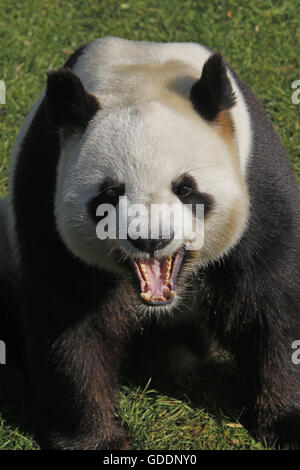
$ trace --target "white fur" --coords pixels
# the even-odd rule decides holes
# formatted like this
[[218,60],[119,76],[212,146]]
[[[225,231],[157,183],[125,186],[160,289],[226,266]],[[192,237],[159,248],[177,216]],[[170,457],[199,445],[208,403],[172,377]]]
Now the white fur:
[[[205,225],[205,246],[200,254],[201,262],[206,263],[209,259],[218,257],[228,248],[222,239],[227,215],[235,205],[244,198],[244,188],[241,184],[239,175],[235,173],[231,157],[226,145],[215,129],[200,119],[189,118],[157,102],[152,102],[136,107],[129,107],[98,112],[84,135],[72,137],[64,148],[58,170],[56,198],[56,219],[59,230],[68,247],[80,258],[91,264],[107,268],[112,265],[110,249],[115,242],[98,240],[95,233],[95,225],[87,212],[87,202],[98,192],[100,183],[106,176],[115,177],[125,183],[127,196],[132,203],[142,203],[148,205],[155,203],[173,204],[179,201],[171,189],[172,181],[177,179],[181,174],[188,172],[195,177],[201,190],[213,196],[217,203],[214,210]],[[175,239],[160,253],[162,256],[174,252],[182,243]],[[122,242],[121,247],[132,255],[135,250]],[[241,230],[245,222],[241,211]],[[234,241],[230,237],[230,245]]]
[[[250,131],[248,114],[237,85],[232,83],[238,99],[232,111],[232,117],[236,130],[236,148],[240,163],[238,170],[233,164],[229,150],[215,128],[200,118],[194,110],[188,98],[189,91],[193,83],[200,77],[203,65],[211,53],[203,47],[192,43],[180,44],[139,43],[111,37],[94,41],[79,59],[74,69],[86,88],[98,97],[102,108],[95,116],[84,136],[76,136],[66,142],[59,165],[56,199],[56,217],[58,228],[68,247],[78,256],[89,263],[115,270],[118,264],[112,262],[111,252],[116,244],[132,257],[142,256],[127,242],[98,241],[95,235],[95,228],[86,211],[86,203],[98,190],[101,181],[108,176],[113,176],[125,183],[127,195],[132,203],[170,203],[179,202],[171,190],[171,182],[184,173],[189,172],[195,177],[201,190],[211,195],[217,203],[212,214],[205,223],[205,245],[200,254],[198,262],[205,263],[222,255],[238,240],[246,224],[248,203],[243,177],[250,146]],[[226,224],[230,218],[234,207],[239,211],[233,233],[227,234]],[[157,254],[163,256],[178,250],[181,243],[175,240]]]
[[[173,203],[179,200],[171,191],[171,182],[184,173],[189,172],[197,181],[200,190],[211,195],[216,203],[205,225],[205,247],[200,251],[197,263],[204,264],[221,256],[233,246],[240,237],[246,227],[248,211],[247,189],[244,180],[251,144],[250,118],[242,95],[232,76],[227,72],[238,100],[230,112],[236,130],[235,143],[238,165],[234,164],[234,157],[215,127],[205,122],[194,110],[188,98],[191,86],[201,75],[202,67],[212,53],[203,46],[191,43],[157,43],[128,41],[120,38],[106,37],[92,42],[77,60],[74,71],[81,79],[86,89],[98,97],[101,107],[83,135],[77,134],[62,141],[62,150],[57,173],[57,186],[55,198],[55,212],[57,227],[65,243],[72,252],[86,262],[108,270],[117,271],[123,268],[113,257],[117,245],[133,258],[139,255],[127,242],[99,241],[96,236],[95,226],[87,212],[86,203],[97,194],[101,181],[108,176],[114,176],[125,183],[126,194],[132,203]],[[12,193],[13,171],[20,145],[40,101],[41,96],[24,123],[15,147],[11,172],[10,189]],[[178,250],[180,243],[175,239],[158,254],[162,256]],[[15,245],[13,213],[10,231]]]
[[[125,99],[136,102],[148,100],[147,91],[145,97],[145,88],[150,89],[150,95],[156,87],[151,82],[149,87],[145,83],[145,77],[141,74],[134,76],[124,76],[121,72],[122,66],[126,71],[126,66],[139,65],[141,72],[144,66],[155,64],[162,66],[171,61],[178,61],[184,64],[186,72],[182,68],[178,75],[180,91],[188,93],[192,85],[201,75],[203,66],[212,52],[203,46],[195,43],[159,43],[143,41],[137,42],[115,37],[105,37],[93,41],[83,55],[78,58],[74,71],[82,80],[86,88],[96,95],[105,109],[109,106],[121,106]],[[249,114],[242,94],[237,84],[228,70],[228,75],[237,98],[236,105],[232,108],[231,112],[236,133],[237,144],[241,167],[241,171],[245,174],[251,146],[251,127]],[[189,74],[191,68],[194,75]]]

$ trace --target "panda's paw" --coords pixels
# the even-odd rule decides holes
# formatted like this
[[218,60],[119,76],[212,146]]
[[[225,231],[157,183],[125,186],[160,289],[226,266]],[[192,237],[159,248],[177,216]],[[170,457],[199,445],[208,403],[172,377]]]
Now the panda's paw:
[[124,442],[120,448],[119,450],[131,450],[131,447],[128,441],[124,441]]
[[300,442],[298,441],[292,441],[288,440],[290,441],[282,441],[282,442],[277,445],[279,446],[277,446],[279,450],[300,450]]
[[96,435],[96,433],[91,435],[81,435],[67,436],[56,433],[52,433],[38,440],[42,450],[130,450],[130,446],[128,440],[126,431],[121,428],[117,428],[113,433],[108,432],[109,438],[104,438],[106,433],[105,431]]
[[300,411],[287,412],[276,418],[266,426],[268,419],[268,415],[263,419],[259,425],[257,417],[252,408],[248,408],[243,415],[243,424],[253,436],[257,440],[261,442],[268,447],[280,450],[300,450]]
[[96,448],[98,450],[131,450],[130,444],[129,443],[127,434],[125,430],[121,428],[119,428],[110,438],[109,440],[106,440],[99,443]]
[[287,413],[279,419],[277,421],[274,427],[275,433],[275,445],[278,449],[285,450],[300,450],[300,410],[295,410]]

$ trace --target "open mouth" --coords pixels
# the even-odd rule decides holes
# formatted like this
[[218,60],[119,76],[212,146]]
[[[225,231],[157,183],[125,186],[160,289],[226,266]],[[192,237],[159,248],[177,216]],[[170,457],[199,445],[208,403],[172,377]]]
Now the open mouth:
[[177,253],[161,259],[151,258],[132,262],[140,284],[140,297],[146,304],[155,306],[164,305],[172,302],[175,296],[176,284],[176,279],[184,256],[180,253]]

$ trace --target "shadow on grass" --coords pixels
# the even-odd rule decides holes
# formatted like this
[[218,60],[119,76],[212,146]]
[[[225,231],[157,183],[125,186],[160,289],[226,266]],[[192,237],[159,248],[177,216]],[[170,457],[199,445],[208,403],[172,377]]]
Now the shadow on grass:
[[[151,385],[158,393],[180,400],[184,403],[187,403],[195,409],[204,409],[220,424],[225,415],[233,421],[239,421],[242,407],[241,402],[241,391],[242,385],[234,365],[234,361],[227,356],[217,358],[199,370],[193,377],[187,378],[181,383],[177,381],[176,383],[168,377],[152,376]],[[33,439],[33,430],[29,412],[26,405],[25,395],[24,376],[21,370],[1,365],[0,388],[0,416],[4,422],[4,431],[0,428],[0,447],[9,449],[16,448],[23,449],[38,448]],[[121,382],[131,388],[145,385],[149,379],[149,376],[140,374],[137,378],[135,370],[127,368]],[[8,438],[12,441],[3,446]]]
[[[182,401],[196,410],[201,409],[213,417],[216,423],[221,426],[224,421],[224,417],[234,422],[241,422],[242,400],[244,385],[235,367],[234,360],[226,354],[222,354],[197,371],[193,375],[182,380],[175,381],[164,375],[151,375],[151,387],[159,394]],[[25,394],[24,376],[21,370],[1,365],[0,388],[0,449],[20,449],[27,450],[39,448],[33,439],[34,434],[29,412],[26,405]],[[122,384],[127,386],[131,389],[138,387],[144,387],[149,380],[149,375],[140,373],[137,377],[136,370],[127,366],[121,380]]]
[[246,389],[244,381],[240,376],[237,370],[234,359],[228,353],[223,353],[214,358],[208,363],[196,369],[192,375],[181,378],[173,379],[169,376],[162,374],[136,373],[136,369],[127,368],[122,378],[122,384],[131,387],[143,387],[151,380],[151,388],[163,395],[180,400],[195,409],[203,409],[214,418],[217,424],[221,424],[225,416],[234,422],[238,421],[244,425],[243,414],[246,393]]

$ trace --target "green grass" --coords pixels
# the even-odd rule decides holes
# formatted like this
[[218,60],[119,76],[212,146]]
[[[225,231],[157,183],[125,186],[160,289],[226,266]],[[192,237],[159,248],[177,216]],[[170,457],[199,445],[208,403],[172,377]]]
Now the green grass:
[[[5,195],[7,190],[7,171],[12,148],[19,128],[26,114],[44,87],[46,71],[61,66],[70,53],[78,46],[100,36],[115,35],[137,40],[172,41],[193,41],[203,43],[221,52],[245,81],[251,86],[266,108],[285,146],[299,177],[300,175],[300,122],[299,117],[300,105],[296,106],[291,103],[291,83],[300,77],[300,28],[299,21],[300,7],[297,2],[272,0],[254,0],[250,2],[204,0],[100,0],[28,0],[21,2],[14,0],[0,0],[0,79],[5,81],[7,89],[7,105],[0,105],[0,195]],[[119,416],[128,427],[133,448],[141,449],[262,449],[237,422],[242,409],[233,405],[240,389],[230,360],[222,359],[204,372],[192,387],[185,389],[152,389],[152,382],[144,390],[129,382],[121,390]],[[27,414],[22,395],[23,383],[21,374],[0,365],[0,449],[32,449],[37,447],[30,435],[30,418]]]
[[189,378],[175,384],[166,379],[157,381],[151,379],[142,386],[137,387],[133,385],[136,381],[122,386],[118,413],[123,423],[129,430],[133,449],[158,450],[236,450],[263,449],[262,444],[256,442],[242,426],[239,422],[239,418],[242,408],[239,393],[243,385],[237,375],[233,361],[227,354],[223,354],[208,366]]

